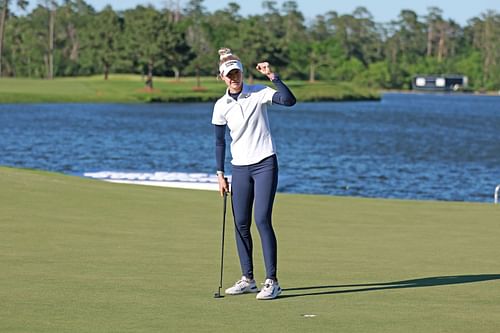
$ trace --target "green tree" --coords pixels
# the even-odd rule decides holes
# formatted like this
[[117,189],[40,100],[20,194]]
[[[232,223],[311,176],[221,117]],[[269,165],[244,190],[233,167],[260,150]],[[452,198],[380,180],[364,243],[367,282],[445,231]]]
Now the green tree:
[[134,63],[147,73],[146,83],[147,89],[153,89],[153,76],[155,68],[165,64],[165,59],[164,55],[165,51],[175,46],[175,39],[172,33],[173,29],[171,24],[166,17],[152,7],[137,6],[135,9],[125,11],[124,15],[125,23],[125,29],[124,34],[126,38],[126,47],[128,52]]
[[3,63],[4,61],[3,69],[4,75],[15,77],[22,74],[23,66],[22,60],[23,56],[23,29],[22,18],[14,16],[12,16],[6,24],[5,29],[5,37],[4,41],[5,45],[3,49]]
[[468,54],[457,60],[456,65],[456,69],[458,73],[466,74],[468,78],[469,83],[469,87],[473,89],[481,89],[485,87],[485,84],[483,74],[483,61],[481,52],[478,50],[471,50]]
[[[252,82],[257,72],[254,67],[259,61],[268,61],[278,71],[286,65],[288,65],[289,61],[286,48],[287,44],[285,40],[286,36],[285,17],[287,14],[296,15],[293,12],[293,6],[286,7],[290,2],[285,3],[284,11],[288,11],[283,17],[278,10],[276,1],[263,1],[262,4],[264,11],[263,15],[256,15],[248,16],[240,25],[240,38],[241,46],[239,54],[244,64],[248,66],[246,71],[249,82]],[[287,22],[291,23],[294,18],[290,18]]]
[[409,10],[402,10],[399,15],[399,20],[394,22],[395,28],[395,33],[394,35],[398,42],[399,47],[399,51],[402,55],[405,62],[413,62],[425,55],[426,36],[425,29],[425,23],[419,22],[417,14],[413,11]]
[[93,29],[90,31],[87,48],[92,52],[95,52],[95,57],[99,60],[102,65],[104,76],[104,80],[107,80],[112,67],[115,62],[118,58],[120,49],[119,38],[123,31],[124,27],[124,22],[112,8],[112,7],[108,5],[95,16]]
[[33,35],[31,49],[31,58],[36,64],[34,71],[34,75],[50,79],[53,78],[53,66],[54,44],[56,3],[51,1],[46,1],[41,3],[28,15],[29,25],[29,33]]
[[305,58],[309,52],[311,40],[304,22],[304,16],[299,10],[296,1],[285,1],[282,5],[282,20],[284,27],[284,36],[278,42],[279,48],[281,49],[280,60],[275,65],[284,67],[280,71],[285,77],[296,76],[302,76],[307,66],[303,69],[299,66],[294,66],[291,64],[303,62],[299,59]]
[[84,52],[88,42],[91,37],[89,32],[95,29],[94,24],[95,10],[83,0],[64,0],[58,9],[57,16],[57,24],[55,28],[55,59],[57,59],[55,69],[55,75],[58,76],[62,75],[66,76],[71,75],[86,75],[95,73],[97,69],[95,65],[95,59],[88,59],[88,52]]
[[337,67],[334,70],[334,79],[341,81],[352,81],[356,76],[365,71],[365,67],[363,63],[355,57],[343,62]]
[[[262,29],[262,26],[266,26],[265,20],[262,16],[258,16],[250,16],[240,24],[240,40],[243,46],[239,49],[234,51],[240,56],[243,63],[247,66],[246,71],[249,82],[253,82],[254,76],[256,73],[254,66],[261,61],[269,61],[275,68],[281,66],[283,61],[280,57],[282,51],[279,44],[275,42],[275,37],[269,29]],[[257,31],[260,33],[255,33]]]
[[426,16],[427,26],[427,57],[435,56],[440,62],[451,56],[452,57],[456,54],[458,45],[459,45],[463,36],[463,31],[459,25],[452,20],[447,21],[442,18],[443,12],[439,7],[428,7],[428,15]]
[[343,52],[338,42],[335,38],[331,37],[322,41],[312,40],[310,44],[309,53],[309,62],[308,66],[309,70],[309,82],[314,82],[316,77],[323,79],[335,79],[336,77],[335,70],[339,66],[346,61],[342,58]]
[[436,31],[437,22],[442,21],[442,10],[437,7],[428,7],[428,13],[426,17],[427,29],[427,43],[426,52],[428,57],[432,56],[434,47]]
[[336,39],[338,40],[344,51],[347,59],[354,57],[361,61],[366,66],[370,63],[377,60],[380,53],[379,50],[379,32],[371,14],[365,7],[357,7],[352,14],[339,16],[336,12],[328,12],[328,22],[331,26]]
[[54,79],[54,58],[55,26],[56,14],[58,5],[55,0],[44,0],[45,6],[47,10],[49,15],[48,26],[48,31],[49,31],[48,35],[47,70],[47,79]]
[[167,19],[172,29],[170,33],[171,40],[171,44],[164,43],[163,55],[166,60],[166,67],[172,70],[176,81],[179,81],[182,69],[186,67],[195,56],[187,42],[185,27],[178,23],[180,19],[177,18],[177,14],[167,11],[165,15],[167,15]]
[[186,28],[186,41],[193,53],[193,57],[187,69],[196,75],[196,88],[201,90],[201,82],[200,77],[202,73],[210,73],[213,68],[215,51],[210,43],[207,24],[207,16],[205,7],[203,5],[204,0],[190,0],[185,7],[185,16],[183,24]]
[[[5,33],[6,23],[9,17],[9,8],[11,1],[12,0],[2,0],[1,4],[0,23],[0,76],[1,78],[3,72],[2,69],[2,62],[3,52]],[[16,4],[19,8],[24,10],[27,6],[28,5],[28,1],[24,0],[17,0]]]
[[299,11],[297,1],[285,1],[282,6],[284,27],[285,29],[284,40],[286,45],[302,40],[305,40],[306,36],[306,28],[304,22],[304,18],[303,14]]
[[483,55],[484,62],[483,63],[483,71],[484,81],[487,82],[487,88],[494,89],[492,88],[498,89],[500,86],[500,78],[497,76],[500,71],[500,46],[498,42],[498,37],[500,34],[500,14],[493,10],[489,10],[481,15],[484,23],[483,26],[482,43],[484,52]]
[[216,11],[212,14],[207,16],[207,22],[206,29],[207,35],[214,49],[218,49],[222,47],[227,47],[236,49],[242,47],[242,46],[239,40],[239,26],[243,18],[239,13],[240,7],[237,3],[231,2],[225,9]]
[[344,54],[337,40],[330,31],[323,15],[318,15],[315,19],[310,27],[306,32],[306,38],[290,44],[289,48],[290,56],[290,68],[295,69],[290,74],[301,79],[309,79],[309,82],[315,82],[317,78],[328,79],[332,78],[333,69],[344,60]]
[[392,87],[392,83],[389,63],[386,61],[378,61],[380,62],[373,63],[369,65],[368,69],[363,71],[356,76],[355,79],[356,82],[361,85],[367,85],[371,87],[380,88],[385,88],[387,89]]

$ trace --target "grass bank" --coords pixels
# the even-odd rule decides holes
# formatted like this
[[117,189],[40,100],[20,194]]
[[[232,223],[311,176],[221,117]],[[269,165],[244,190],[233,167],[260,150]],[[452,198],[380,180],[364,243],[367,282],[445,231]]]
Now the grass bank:
[[[500,209],[492,204],[382,200],[323,196],[278,194],[276,201],[274,223],[277,230],[279,246],[279,277],[285,292],[275,301],[256,301],[254,294],[213,299],[219,279],[221,213],[222,201],[215,192],[171,189],[114,184],[37,171],[0,168],[0,328],[1,332],[234,332],[247,330],[273,332],[497,332],[500,319],[500,246]],[[225,286],[240,277],[234,247],[232,219],[229,219],[226,253]],[[263,267],[258,236],[255,232],[257,279],[263,280]]]
[[[196,78],[184,78],[177,82],[170,78],[154,78],[154,91],[145,91],[142,76],[130,75],[112,75],[107,82],[101,76],[70,78],[58,78],[53,80],[0,78],[0,103],[33,103],[56,102],[114,102],[123,103],[146,102],[213,102],[224,93],[225,86],[222,81],[218,81],[213,77],[202,77],[201,82],[201,89],[196,89]],[[319,82],[311,84],[305,81],[286,81],[300,101],[318,101],[371,100],[380,98],[378,92],[364,88],[358,87],[350,83],[337,83]],[[259,81],[260,83],[273,85],[269,82]]]

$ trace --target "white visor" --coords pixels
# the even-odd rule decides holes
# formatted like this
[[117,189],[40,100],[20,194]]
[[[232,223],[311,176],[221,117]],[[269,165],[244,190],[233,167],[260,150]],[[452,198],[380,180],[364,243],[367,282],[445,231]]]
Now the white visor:
[[243,71],[243,67],[240,61],[236,60],[229,60],[220,65],[219,70],[221,74],[221,75],[226,76],[232,70],[236,69],[241,71],[242,73]]

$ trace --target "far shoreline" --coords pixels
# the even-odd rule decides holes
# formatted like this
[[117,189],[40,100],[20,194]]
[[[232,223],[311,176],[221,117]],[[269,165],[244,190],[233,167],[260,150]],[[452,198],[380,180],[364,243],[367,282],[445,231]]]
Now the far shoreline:
[[416,90],[401,90],[381,89],[380,92],[381,95],[388,93],[401,94],[429,95],[454,95],[461,96],[459,95],[476,96],[481,96],[500,97],[500,91],[497,92],[493,91],[480,92],[478,91],[437,91],[428,90],[430,91]]
[[[101,76],[57,78],[53,80],[21,78],[0,78],[0,103],[5,104],[10,103],[14,104],[51,103],[179,103],[214,102],[225,93],[225,88],[222,82],[217,80],[213,77],[202,77],[199,81],[194,77],[187,77],[177,81],[169,77],[154,77],[154,89],[147,90],[142,75],[112,75],[107,81]],[[298,101],[304,102],[347,101],[376,101],[382,99],[378,89],[362,87],[349,82],[336,82],[318,81],[311,83],[307,81],[291,80],[284,80],[294,93]],[[254,80],[253,84],[273,85],[269,81]]]

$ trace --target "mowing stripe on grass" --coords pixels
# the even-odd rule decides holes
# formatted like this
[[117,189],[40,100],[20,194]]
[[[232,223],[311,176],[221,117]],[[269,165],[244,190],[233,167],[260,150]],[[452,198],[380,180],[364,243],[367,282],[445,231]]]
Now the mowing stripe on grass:
[[[7,332],[175,332],[236,332],[245,330],[283,332],[497,332],[500,321],[500,246],[500,208],[491,204],[384,200],[325,196],[277,194],[274,221],[278,238],[279,276],[284,292],[277,300],[265,302],[255,300],[255,295],[228,296],[216,301],[212,295],[218,284],[220,256],[220,196],[214,192],[115,184],[39,171],[0,168],[0,332]],[[234,244],[232,218],[228,217],[224,284],[231,285],[240,275]],[[258,235],[254,228],[256,278],[262,281],[265,277]]]

